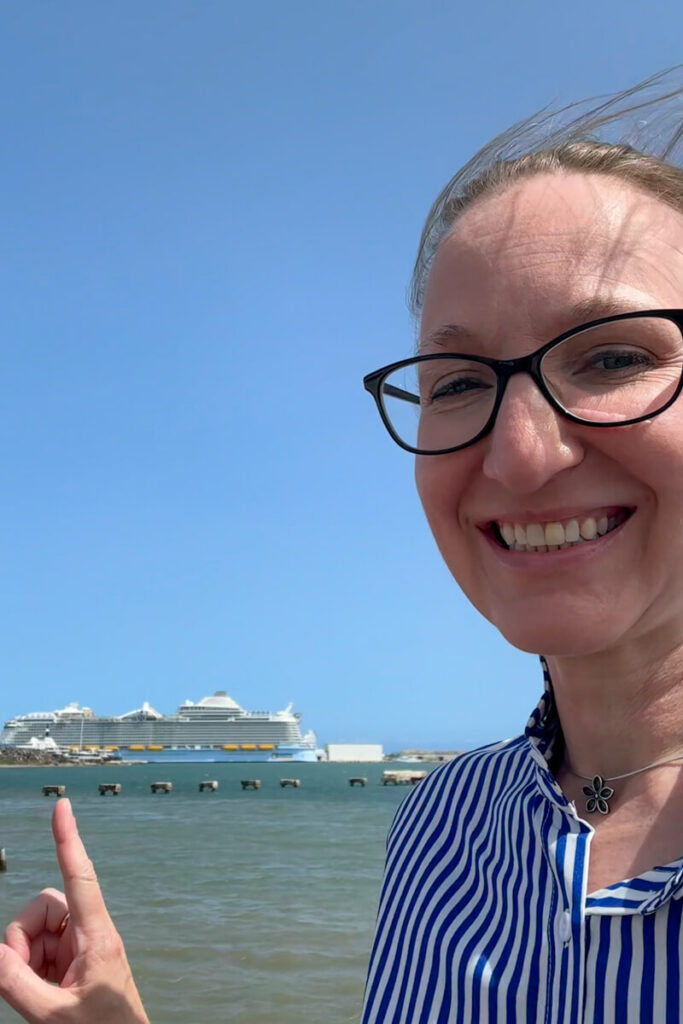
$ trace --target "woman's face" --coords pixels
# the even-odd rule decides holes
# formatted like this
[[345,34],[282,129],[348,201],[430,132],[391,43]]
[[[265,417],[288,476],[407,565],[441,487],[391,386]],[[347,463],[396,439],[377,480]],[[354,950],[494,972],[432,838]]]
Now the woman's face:
[[[573,655],[592,654],[648,635],[659,643],[680,642],[683,619],[683,396],[653,421],[611,429],[597,429],[570,423],[552,410],[528,374],[511,378],[492,433],[471,447],[448,455],[416,457],[416,483],[429,523],[447,566],[471,602],[516,646],[533,652]],[[530,353],[565,330],[613,312],[683,307],[683,216],[656,200],[610,178],[569,173],[533,177],[467,208],[438,248],[427,285],[420,331],[420,352],[459,351],[505,359]],[[542,524],[625,516],[626,522],[593,541],[546,553],[505,550],[496,540],[490,524]],[[435,333],[456,324],[459,338],[437,344]]]

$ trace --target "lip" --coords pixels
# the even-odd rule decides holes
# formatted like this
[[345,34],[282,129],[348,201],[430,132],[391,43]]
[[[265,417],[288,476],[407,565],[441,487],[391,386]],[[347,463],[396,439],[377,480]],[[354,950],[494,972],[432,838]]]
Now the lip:
[[[510,569],[541,574],[560,570],[564,566],[578,566],[604,554],[620,540],[626,527],[632,522],[638,512],[635,508],[626,520],[610,532],[593,540],[573,545],[568,548],[544,552],[514,551],[501,547],[490,532],[480,529],[479,534],[488,547],[502,564]],[[616,508],[629,507],[621,505]],[[530,523],[535,520],[525,520]]]
[[632,515],[635,510],[635,506],[629,503],[613,504],[603,506],[598,504],[586,506],[581,509],[574,507],[556,507],[541,511],[519,510],[513,512],[497,513],[486,518],[476,521],[477,528],[485,532],[492,523],[517,523],[521,524],[559,522],[573,519],[609,517],[626,508]]

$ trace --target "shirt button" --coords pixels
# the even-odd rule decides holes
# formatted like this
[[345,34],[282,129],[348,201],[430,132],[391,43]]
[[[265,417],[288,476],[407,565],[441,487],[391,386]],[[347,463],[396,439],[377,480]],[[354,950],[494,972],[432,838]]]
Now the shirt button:
[[569,910],[565,910],[560,916],[559,921],[559,936],[561,941],[566,945],[571,941],[572,934],[571,913]]

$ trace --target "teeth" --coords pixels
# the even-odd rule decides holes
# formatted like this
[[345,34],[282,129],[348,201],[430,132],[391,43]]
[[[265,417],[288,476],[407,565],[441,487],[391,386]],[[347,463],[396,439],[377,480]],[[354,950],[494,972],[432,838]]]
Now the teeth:
[[537,523],[529,523],[526,527],[527,544],[536,547],[541,546],[545,544],[545,534],[543,526]]
[[580,540],[580,531],[578,522],[576,519],[572,519],[565,525],[565,540],[569,543],[574,543]]
[[561,523],[555,522],[546,524],[544,533],[545,535],[545,543],[549,546],[559,546],[565,542],[565,530]]
[[497,524],[503,540],[509,549],[517,551],[527,550],[537,552],[553,551],[560,549],[564,550],[575,544],[593,540],[608,533],[625,520],[626,516],[621,512],[614,516],[588,516],[580,520],[571,519],[563,523],[555,521],[546,523],[529,523],[525,524],[506,522]]
[[514,546],[515,540],[515,532],[513,527],[509,523],[504,523],[501,527],[501,533],[506,544],[510,547]]

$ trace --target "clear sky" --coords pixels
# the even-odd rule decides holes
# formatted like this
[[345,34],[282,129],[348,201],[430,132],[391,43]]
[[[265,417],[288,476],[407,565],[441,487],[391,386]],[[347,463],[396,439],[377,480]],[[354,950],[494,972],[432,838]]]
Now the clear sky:
[[465,747],[519,733],[542,687],[536,660],[511,649],[469,607],[440,562],[414,493],[411,457],[392,444],[361,385],[363,373],[410,353],[414,337],[404,298],[422,220],[437,190],[493,134],[544,105],[617,90],[679,61],[683,16],[677,0],[484,3],[426,0],[117,0],[24,1],[2,5],[0,30],[2,335],[0,434],[1,510],[0,717],[80,701],[102,714],[123,712],[148,700],[162,712],[221,688],[249,709],[277,709],[291,700],[321,741],[379,741],[391,750],[409,746]]

